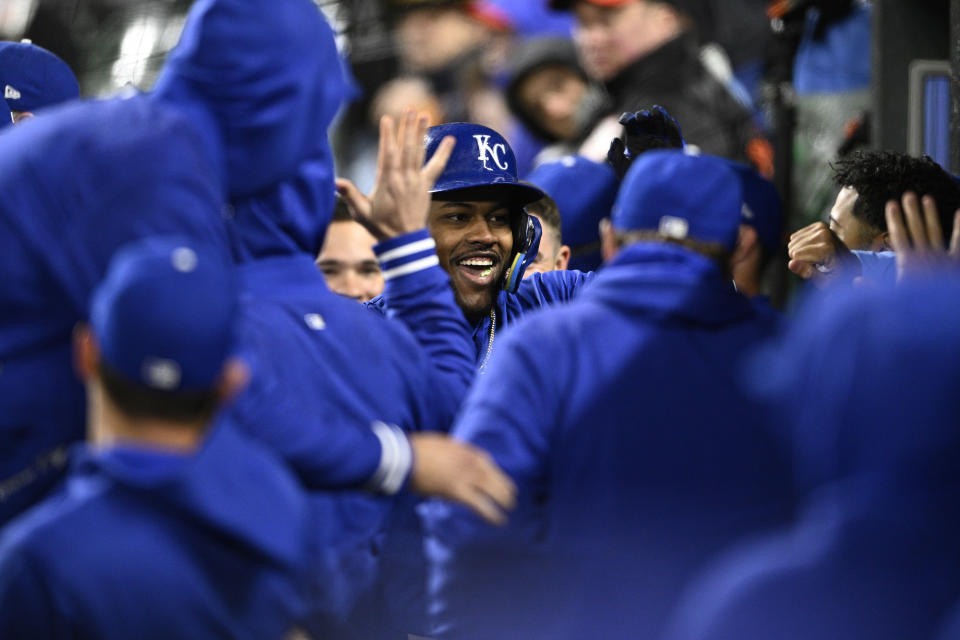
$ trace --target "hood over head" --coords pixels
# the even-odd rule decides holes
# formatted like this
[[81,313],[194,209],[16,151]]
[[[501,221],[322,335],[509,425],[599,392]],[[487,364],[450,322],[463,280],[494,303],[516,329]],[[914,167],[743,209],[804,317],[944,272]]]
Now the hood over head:
[[327,129],[351,87],[336,47],[333,31],[315,4],[309,0],[197,0],[190,9],[179,44],[171,53],[153,91],[156,99],[202,107],[212,115],[224,143],[228,194],[231,199],[246,197],[294,175],[300,163],[328,146]]
[[11,355],[52,342],[68,340],[74,323],[86,317],[91,290],[103,279],[114,251],[130,242],[149,235],[181,235],[227,253],[226,237],[221,219],[222,187],[218,180],[219,151],[185,114],[138,96],[124,99],[72,103],[49,111],[46,116],[6,130],[0,138],[0,232],[6,239],[6,250],[0,254],[0,269],[6,278],[0,296],[0,354]]
[[296,176],[254,196],[232,202],[232,212],[226,223],[234,259],[239,262],[278,256],[308,254],[312,259],[319,253],[326,230],[332,219],[335,200],[335,192],[332,155],[328,148],[302,163]]

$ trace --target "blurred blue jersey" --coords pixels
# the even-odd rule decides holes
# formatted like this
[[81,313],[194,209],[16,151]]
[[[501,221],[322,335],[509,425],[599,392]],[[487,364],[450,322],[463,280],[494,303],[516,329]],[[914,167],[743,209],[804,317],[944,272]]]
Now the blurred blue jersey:
[[525,318],[496,348],[487,370],[469,395],[452,434],[488,450],[519,486],[520,505],[505,530],[495,530],[458,507],[436,501],[421,506],[431,567],[431,611],[437,622],[437,636],[445,638],[653,638],[688,577],[717,550],[746,534],[786,521],[793,507],[792,481],[786,449],[766,430],[761,410],[738,390],[732,372],[745,351],[772,332],[778,321],[739,295],[713,261],[676,246],[638,243],[623,250],[571,304]]
[[124,638],[281,638],[297,628],[314,634],[326,631],[325,612],[338,609],[341,596],[334,572],[336,533],[278,458],[222,424],[196,454],[188,456],[126,446],[103,450],[82,449],[69,478],[59,490],[6,528],[0,541],[0,636],[7,638]]
[[809,304],[781,343],[764,351],[757,364],[751,385],[775,403],[792,432],[802,487],[810,493],[803,518],[796,526],[726,554],[701,575],[675,613],[669,640],[721,640],[747,638],[840,640],[850,638],[888,639],[933,637],[960,595],[960,502],[960,434],[958,430],[960,370],[960,281],[929,275],[929,281],[908,281],[895,288],[864,287],[828,289]]

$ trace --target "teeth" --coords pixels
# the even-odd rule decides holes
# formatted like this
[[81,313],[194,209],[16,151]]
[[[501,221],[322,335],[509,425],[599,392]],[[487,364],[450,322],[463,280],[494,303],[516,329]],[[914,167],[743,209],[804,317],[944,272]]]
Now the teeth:
[[460,261],[460,264],[464,266],[491,267],[493,266],[493,260],[489,258],[471,258]]

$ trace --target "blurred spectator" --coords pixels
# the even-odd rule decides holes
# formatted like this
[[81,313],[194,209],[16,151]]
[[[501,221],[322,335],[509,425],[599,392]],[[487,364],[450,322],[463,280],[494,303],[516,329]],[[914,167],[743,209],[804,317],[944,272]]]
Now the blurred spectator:
[[571,248],[568,268],[583,271],[596,270],[601,264],[599,225],[602,218],[609,217],[620,182],[613,170],[605,164],[591,161],[579,156],[567,156],[562,158],[542,164],[527,176],[527,180],[549,194],[557,204],[562,222],[562,242]]
[[[772,155],[767,144],[758,137],[750,115],[746,108],[733,97],[727,87],[700,60],[700,44],[696,31],[698,17],[702,17],[703,6],[696,2],[681,0],[550,0],[554,9],[572,9],[577,17],[574,37],[584,69],[591,78],[603,83],[610,95],[613,121],[608,118],[595,128],[587,145],[588,150],[595,145],[605,152],[610,140],[620,132],[615,119],[619,114],[658,104],[664,106],[683,126],[686,140],[710,154],[753,163],[765,172],[772,170]],[[592,152],[583,151],[584,155],[593,157]]]
[[886,204],[891,199],[897,200],[908,191],[930,195],[935,200],[941,216],[940,224],[945,236],[949,237],[953,227],[953,213],[960,205],[960,190],[953,178],[929,157],[915,158],[904,153],[886,152],[859,152],[834,164],[835,182],[841,189],[830,212],[829,223],[816,222],[791,235],[788,249],[790,270],[803,278],[822,284],[836,278],[849,278],[859,275],[859,263],[850,251],[856,250],[873,252],[889,250],[891,246],[884,213]]
[[326,231],[322,248],[316,260],[316,264],[324,276],[327,285],[330,290],[361,302],[365,302],[381,294],[384,287],[384,281],[380,266],[373,249],[376,240],[364,227],[352,219],[344,202],[338,197],[332,220]]
[[535,259],[527,268],[523,277],[528,277],[532,274],[567,269],[570,257],[570,247],[563,244],[562,239],[562,222],[557,203],[545,192],[542,197],[538,200],[526,205],[527,213],[537,218],[541,222],[542,232],[538,253]]
[[35,112],[79,97],[79,86],[76,76],[66,63],[50,51],[26,41],[19,42],[0,42],[0,88],[12,114],[12,122],[16,123],[33,117]]
[[575,47],[569,39],[561,38],[533,39],[519,46],[511,65],[509,82],[506,89],[507,102],[513,115],[529,130],[550,145],[538,155],[537,163],[569,153],[575,153],[586,136],[605,113],[608,106],[601,89],[589,80],[578,62]]
[[383,85],[377,92],[372,101],[370,112],[370,122],[374,128],[378,127],[381,119],[384,115],[390,115],[397,123],[406,109],[412,109],[417,112],[427,115],[430,127],[445,122],[445,114],[437,96],[426,79],[421,76],[414,75],[398,76]]
[[736,175],[717,158],[656,149],[639,157],[627,174],[603,237],[607,264],[574,300],[549,312],[533,315],[512,329],[466,400],[452,434],[486,449],[518,485],[518,506],[505,529],[495,531],[456,507],[432,501],[421,512],[427,529],[434,611],[441,638],[655,638],[687,581],[717,552],[744,535],[790,521],[794,501],[789,453],[766,427],[762,409],[740,391],[730,373],[749,347],[775,330],[776,319],[760,312],[732,288],[728,260],[737,238],[742,199]]
[[506,59],[505,45],[498,36],[508,36],[509,24],[506,17],[481,2],[462,0],[390,0],[401,72],[421,74],[427,77],[441,101],[443,111],[450,121],[475,121],[470,117],[468,89],[474,74],[488,75]]
[[942,276],[894,289],[867,287],[836,292],[806,308],[782,344],[770,349],[751,370],[750,383],[779,408],[781,421],[791,427],[802,474],[799,482],[811,494],[803,519],[794,527],[727,553],[702,575],[675,613],[673,629],[666,640],[817,639],[821,640],[930,638],[960,594],[960,503],[955,499],[960,486],[960,395],[956,391],[960,382],[960,281]]
[[444,108],[439,97],[426,77],[419,75],[401,75],[383,84],[375,93],[370,103],[369,117],[363,130],[348,135],[346,142],[348,146],[342,165],[338,167],[340,174],[354,182],[365,194],[373,188],[377,169],[377,138],[374,134],[378,131],[380,119],[385,115],[391,116],[398,123],[405,109],[411,108],[418,112],[427,114],[432,124],[439,124],[446,121]]

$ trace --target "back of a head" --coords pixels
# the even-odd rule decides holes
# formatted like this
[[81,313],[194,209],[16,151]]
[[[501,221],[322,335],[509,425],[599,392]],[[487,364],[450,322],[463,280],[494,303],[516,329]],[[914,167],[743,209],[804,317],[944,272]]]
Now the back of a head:
[[233,347],[237,314],[238,290],[234,268],[218,248],[204,246],[188,239],[168,236],[148,238],[123,247],[112,260],[106,277],[92,295],[89,324],[98,343],[105,389],[116,405],[128,415],[146,418],[166,418],[186,420],[207,417],[213,408],[213,391],[224,364]]
[[904,153],[889,151],[859,151],[834,163],[835,183],[840,187],[852,187],[858,194],[853,206],[853,214],[863,222],[880,231],[886,231],[885,205],[888,200],[899,200],[905,191],[914,191],[918,196],[931,195],[936,201],[942,229],[947,240],[950,236],[954,212],[960,207],[960,188],[950,175],[928,156],[914,157]]
[[32,112],[78,98],[80,93],[77,78],[67,64],[53,53],[28,41],[21,42],[0,42],[0,88],[3,92],[3,96],[11,111],[23,111]]
[[308,0],[199,0],[192,5],[179,43],[170,55],[153,92],[157,99],[201,106],[211,113],[219,128],[225,149],[228,193],[231,198],[244,197],[294,175],[300,162],[328,146],[327,129],[350,88],[331,28],[316,5]]
[[601,262],[598,231],[600,220],[610,215],[619,185],[616,174],[608,165],[591,161],[579,156],[566,156],[557,160],[541,164],[527,176],[527,180],[545,191],[557,202],[562,223],[562,241],[571,247],[570,269],[589,271],[598,268]]
[[689,241],[718,248],[722,252],[731,252],[735,247],[739,228],[742,204],[742,191],[737,176],[723,159],[705,155],[693,156],[678,150],[653,150],[643,154],[633,162],[622,183],[612,210],[612,227],[619,232],[642,232],[655,234],[662,241],[683,243]]
[[740,181],[743,197],[741,216],[741,222],[755,229],[762,251],[761,269],[779,251],[782,244],[784,225],[782,201],[774,184],[751,167],[734,161],[727,161]]

